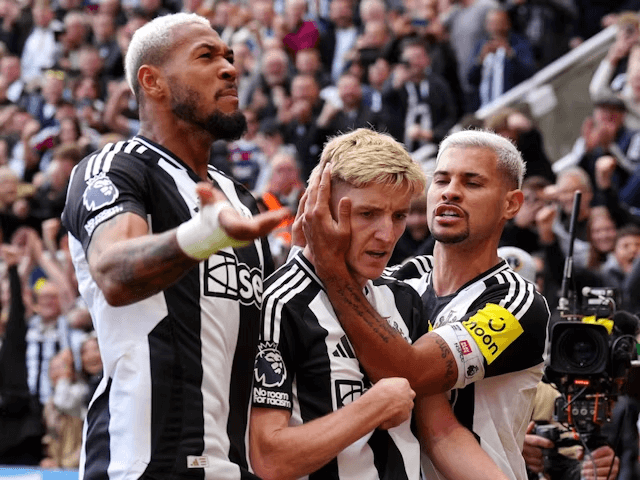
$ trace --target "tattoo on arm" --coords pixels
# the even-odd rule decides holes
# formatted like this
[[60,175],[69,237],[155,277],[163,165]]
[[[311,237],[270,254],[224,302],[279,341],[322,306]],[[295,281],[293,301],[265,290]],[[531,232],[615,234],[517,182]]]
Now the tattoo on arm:
[[435,341],[439,348],[441,353],[441,358],[445,360],[446,369],[445,370],[445,382],[452,382],[452,386],[456,382],[457,378],[456,378],[454,366],[455,366],[455,361],[452,357],[451,351],[446,342],[439,335],[435,335]]
[[344,302],[352,308],[358,316],[362,318],[367,325],[371,327],[374,332],[386,343],[390,341],[392,337],[399,335],[397,331],[390,325],[386,319],[380,316],[362,294],[354,289],[353,285],[347,285],[344,289],[340,289],[339,291]]

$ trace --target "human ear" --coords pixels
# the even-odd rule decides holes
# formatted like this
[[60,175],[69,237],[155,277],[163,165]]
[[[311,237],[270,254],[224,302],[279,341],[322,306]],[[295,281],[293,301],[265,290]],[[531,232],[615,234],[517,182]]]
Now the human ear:
[[160,98],[164,96],[167,85],[163,75],[157,67],[148,65],[143,65],[139,68],[137,77],[141,88],[145,93],[145,96],[152,98]]
[[505,218],[508,220],[513,219],[522,206],[524,202],[524,195],[522,191],[518,189],[507,192],[505,200]]

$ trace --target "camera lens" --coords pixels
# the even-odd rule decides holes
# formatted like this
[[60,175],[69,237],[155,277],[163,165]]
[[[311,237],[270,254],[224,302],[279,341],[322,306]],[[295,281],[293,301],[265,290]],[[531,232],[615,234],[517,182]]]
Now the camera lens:
[[601,344],[598,338],[593,336],[590,331],[576,329],[563,332],[564,333],[559,340],[559,350],[563,352],[566,356],[566,360],[573,368],[582,369],[588,369],[601,358],[606,353],[600,348]]

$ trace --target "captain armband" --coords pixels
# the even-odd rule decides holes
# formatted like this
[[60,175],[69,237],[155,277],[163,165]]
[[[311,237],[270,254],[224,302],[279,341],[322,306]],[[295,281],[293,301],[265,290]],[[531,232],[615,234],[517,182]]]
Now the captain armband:
[[484,359],[480,349],[471,335],[459,322],[455,322],[436,328],[433,332],[439,335],[447,344],[457,364],[458,370],[458,377],[456,383],[452,388],[462,388],[469,384],[481,379],[484,377]]
[[227,201],[222,201],[212,204],[204,205],[197,215],[180,225],[177,229],[176,236],[179,247],[189,256],[198,260],[203,260],[208,258],[214,253],[226,247],[238,247],[247,245],[249,242],[236,240],[230,237],[219,224],[219,215],[222,209],[227,208],[233,208]]

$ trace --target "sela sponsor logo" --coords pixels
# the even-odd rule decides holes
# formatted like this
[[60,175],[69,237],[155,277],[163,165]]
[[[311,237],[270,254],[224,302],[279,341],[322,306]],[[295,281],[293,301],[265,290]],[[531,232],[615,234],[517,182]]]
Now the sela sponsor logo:
[[220,251],[205,261],[204,276],[204,296],[227,298],[248,306],[254,304],[259,308],[262,304],[263,282],[261,269],[257,268],[251,268],[247,265],[238,261],[234,253]]
[[87,186],[83,194],[83,206],[89,211],[95,211],[112,204],[119,198],[119,191],[105,172],[101,172],[101,173],[91,178],[87,182]]
[[494,304],[487,304],[484,308],[480,310],[474,315],[462,323],[463,327],[469,332],[476,342],[488,364],[490,364],[512,343],[523,333],[523,329],[518,320],[509,311],[502,307]]
[[253,392],[253,403],[257,405],[265,405],[274,407],[291,409],[291,402],[288,393],[268,390],[260,387],[254,387]]
[[460,342],[460,346],[462,350],[463,355],[467,355],[471,353],[472,353],[472,349],[468,341],[467,340],[463,340],[461,341]]
[[91,236],[96,227],[103,222],[108,219],[121,212],[125,209],[120,205],[118,205],[102,211],[97,215],[89,220],[84,226],[85,229],[88,235]]
[[208,456],[193,456],[189,455],[191,456],[187,456],[187,468],[191,469],[194,468],[205,468],[210,466]]
[[454,323],[458,321],[458,316],[457,316],[455,311],[450,311],[445,315],[447,316],[443,315],[438,318],[434,326],[437,328],[438,327],[449,324]]
[[263,386],[268,388],[277,387],[281,387],[287,377],[287,372],[281,354],[277,348],[277,344],[273,342],[261,342],[258,347],[258,352],[256,356],[256,361],[254,371],[255,380]]
[[356,380],[336,380],[335,383],[336,409],[340,408],[353,402],[365,393],[366,390],[362,381]]

